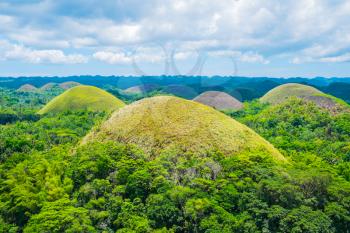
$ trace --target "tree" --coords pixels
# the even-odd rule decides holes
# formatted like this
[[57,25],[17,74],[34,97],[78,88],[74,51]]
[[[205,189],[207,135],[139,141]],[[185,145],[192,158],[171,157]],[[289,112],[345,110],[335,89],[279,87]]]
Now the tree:
[[24,233],[41,232],[49,232],[53,233],[58,232],[80,233],[82,232],[91,233],[96,232],[94,227],[92,225],[86,209],[79,207],[74,207],[72,202],[67,199],[61,199],[54,202],[49,202],[45,203],[41,211],[37,214],[31,217],[27,225],[24,229]]

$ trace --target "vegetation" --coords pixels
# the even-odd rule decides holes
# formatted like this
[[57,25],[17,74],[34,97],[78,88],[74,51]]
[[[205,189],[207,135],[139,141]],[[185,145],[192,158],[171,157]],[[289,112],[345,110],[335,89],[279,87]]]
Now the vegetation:
[[[347,111],[334,115],[325,109],[318,107],[315,103],[293,97],[283,103],[275,106],[264,105],[256,102],[246,105],[246,110],[231,113],[232,116],[253,129],[268,140],[281,151],[285,154],[292,155],[291,158],[298,160],[307,153],[320,158],[330,164],[338,165],[344,174],[346,174],[344,170],[350,160],[350,113]],[[350,177],[346,175],[347,179]]]
[[[185,232],[305,232],[309,233],[348,232],[350,228],[350,175],[349,154],[350,116],[346,112],[334,115],[310,102],[295,98],[279,105],[273,106],[255,101],[247,103],[244,110],[230,113],[232,117],[248,125],[270,141],[289,159],[287,163],[278,162],[267,150],[241,150],[232,155],[218,149],[199,154],[177,150],[162,151],[151,157],[138,146],[120,141],[105,141],[93,140],[81,145],[81,141],[91,129],[95,130],[108,117],[107,113],[84,110],[42,115],[33,120],[21,118],[24,103],[28,104],[26,111],[33,114],[45,104],[46,99],[52,94],[48,92],[42,93],[19,94],[12,90],[4,89],[0,91],[1,112],[11,112],[17,119],[0,126],[0,232]],[[175,130],[180,136],[187,135],[189,129],[195,128],[200,141],[206,142],[206,137],[214,138],[215,132],[237,133],[241,130],[251,132],[248,128],[204,105],[171,97],[157,97],[142,100],[118,111],[122,116],[131,110],[136,116],[130,122],[142,117],[154,126],[168,126],[168,130]],[[169,126],[173,118],[178,127],[185,120],[181,118],[191,119],[184,126],[174,129]],[[146,124],[141,120],[134,130],[147,131]],[[262,140],[254,132],[253,140]],[[138,110],[147,109],[147,114],[141,114]],[[225,122],[235,125],[234,131]],[[109,119],[116,119],[118,112]],[[195,126],[205,126],[203,130]],[[218,131],[209,131],[212,127]]]
[[76,111],[77,110],[102,111],[111,111],[121,107],[125,105],[123,102],[107,92],[101,89],[91,86],[87,86],[82,85],[71,88],[51,101],[43,108],[38,112],[40,114],[55,113],[67,111],[72,110]]

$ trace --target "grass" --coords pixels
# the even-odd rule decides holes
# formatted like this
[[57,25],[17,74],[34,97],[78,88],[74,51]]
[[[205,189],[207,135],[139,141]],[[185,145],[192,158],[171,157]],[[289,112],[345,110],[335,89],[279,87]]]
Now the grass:
[[90,133],[83,141],[83,143],[90,141],[107,141],[109,140],[135,144],[142,148],[145,152],[153,156],[157,155],[166,150],[175,150],[183,152],[190,152],[196,154],[203,154],[217,149],[227,155],[237,154],[246,151],[262,151],[266,152],[278,160],[284,161],[285,159],[272,145],[252,130],[240,123],[222,113],[217,111],[212,108],[196,102],[170,96],[156,96],[158,97],[147,98],[133,103],[113,113],[109,120],[102,124],[100,128]]
[[261,98],[260,97],[260,101],[264,103],[277,104],[284,102],[286,100],[291,97],[300,97],[300,98],[304,97],[320,95],[324,94],[324,93],[313,87],[305,85],[293,83],[291,83],[287,84],[281,85],[271,90]]
[[56,97],[52,100],[37,113],[42,114],[62,112],[70,110],[72,111],[79,110],[104,111],[112,111],[125,105],[122,101],[118,99],[109,93],[103,90],[96,87],[80,85],[72,88],[66,91],[62,94]]

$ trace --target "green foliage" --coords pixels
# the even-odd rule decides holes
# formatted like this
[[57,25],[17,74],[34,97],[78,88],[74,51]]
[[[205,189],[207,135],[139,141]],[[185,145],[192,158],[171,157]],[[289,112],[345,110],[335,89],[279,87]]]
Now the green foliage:
[[45,203],[40,213],[32,217],[24,229],[23,233],[42,232],[50,232],[55,233],[62,232],[77,233],[84,232],[88,233],[96,232],[89,218],[87,210],[83,208],[79,207],[78,208],[73,206],[72,202],[66,199],[61,199],[54,202],[49,202]]
[[269,107],[255,114],[247,114],[244,112],[252,112],[249,108],[235,115],[236,119],[247,125],[271,142],[275,146],[279,149],[290,155],[305,153],[311,153],[316,155],[333,164],[349,160],[350,148],[350,114],[346,112],[337,115],[333,115],[326,110],[318,107],[313,103],[295,98],[293,98],[279,105]]
[[[96,129],[106,114],[83,111],[46,115],[35,121],[20,119],[0,126],[0,232],[172,232],[313,232],[348,232],[350,228],[350,181],[349,150],[350,119],[348,114],[333,115],[299,99],[294,99],[284,104],[273,107],[256,102],[246,103],[247,109],[230,114],[242,122],[252,127],[275,145],[290,159],[284,163],[277,162],[268,150],[243,150],[230,154],[217,150],[199,154],[172,149],[165,150],[151,157],[136,146],[113,141],[93,141],[80,145],[80,141],[92,127]],[[4,107],[4,111],[12,111],[17,116],[16,105]],[[41,105],[36,103],[34,110]],[[174,112],[181,112],[181,107]]]

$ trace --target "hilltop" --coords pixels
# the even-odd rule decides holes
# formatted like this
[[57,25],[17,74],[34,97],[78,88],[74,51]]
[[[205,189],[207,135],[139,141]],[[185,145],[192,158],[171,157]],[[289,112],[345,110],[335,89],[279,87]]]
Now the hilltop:
[[34,86],[29,84],[25,84],[23,85],[19,88],[16,90],[19,92],[36,92],[39,90]]
[[243,104],[241,102],[230,95],[224,92],[214,91],[208,91],[201,94],[192,100],[207,105],[219,110],[239,110],[243,108]]
[[277,87],[271,90],[262,97],[260,99],[263,103],[278,104],[283,102],[287,99],[291,97],[297,97],[302,98],[312,96],[321,95],[324,93],[313,87],[305,85],[294,83],[287,83],[289,84],[284,84]]
[[61,83],[60,82],[59,87],[65,90],[67,90],[73,87],[81,85],[80,83],[73,81],[69,81],[67,82]]
[[148,153],[154,155],[162,151],[169,149],[176,149],[185,152],[191,152],[197,154],[202,154],[214,150],[218,150],[222,152],[226,155],[234,154],[248,150],[261,150],[266,152],[278,160],[284,160],[284,158],[272,145],[246,126],[219,112],[207,106],[191,101],[176,97],[166,96],[159,96],[141,100],[127,106],[116,112],[96,131],[91,133],[84,139],[84,143],[91,141],[121,141],[138,145]]
[[330,95],[328,95],[313,87],[305,85],[294,83],[287,84],[281,85],[271,90],[259,100],[263,103],[269,103],[273,105],[282,103],[291,97],[295,97],[299,98],[315,103],[319,107],[326,109],[334,113],[337,113],[344,110],[348,108],[348,106],[346,102],[339,99]]
[[60,112],[70,110],[82,110],[87,109],[93,111],[111,111],[121,107],[125,105],[123,102],[104,90],[91,86],[80,85],[72,88],[66,91],[62,94],[56,97],[52,100],[37,113],[42,114]]
[[40,88],[40,90],[45,91],[52,90],[50,89],[57,88],[62,88],[56,83],[48,83],[44,85]]

